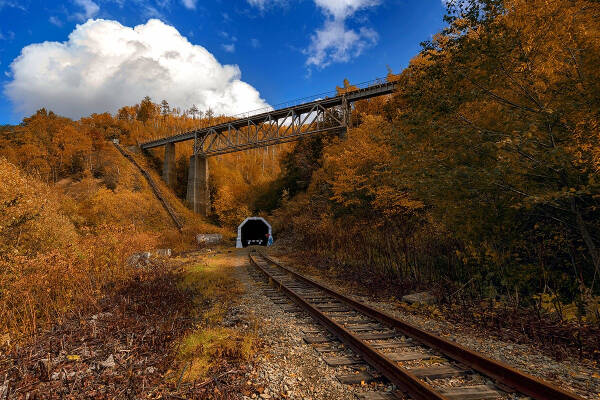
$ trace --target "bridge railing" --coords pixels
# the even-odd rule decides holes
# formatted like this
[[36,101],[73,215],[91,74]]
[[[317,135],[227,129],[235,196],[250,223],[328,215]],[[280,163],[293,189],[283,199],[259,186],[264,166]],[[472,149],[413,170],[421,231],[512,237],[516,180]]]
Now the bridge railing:
[[[339,95],[337,89],[288,101],[261,108],[256,109],[233,115],[222,115],[237,120],[248,118],[261,114],[269,112],[302,105],[303,104],[327,98],[332,98]],[[359,90],[388,83],[391,83],[384,77],[383,77],[351,85],[352,90],[347,93],[350,93]],[[156,137],[154,136],[144,143],[150,143],[164,139],[167,137]],[[182,130],[176,132],[175,136],[182,135],[191,132],[188,130]],[[204,129],[207,127],[199,128],[200,129]]]
[[[332,90],[330,91],[324,92],[305,97],[299,98],[265,107],[252,110],[229,116],[236,119],[247,118],[256,115],[271,111],[295,106],[328,97],[334,97],[338,95],[337,90]],[[355,88],[362,89],[372,86],[385,83],[387,82],[386,78],[377,78],[372,80],[350,85]]]

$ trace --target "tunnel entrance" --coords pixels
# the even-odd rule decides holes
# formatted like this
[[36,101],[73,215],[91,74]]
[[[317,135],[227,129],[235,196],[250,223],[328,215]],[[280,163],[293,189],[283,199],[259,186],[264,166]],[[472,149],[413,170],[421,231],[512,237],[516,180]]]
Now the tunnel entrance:
[[258,245],[267,246],[269,235],[272,235],[271,227],[263,217],[248,217],[238,226],[238,235],[236,243],[236,247],[239,248],[246,247],[250,245]]

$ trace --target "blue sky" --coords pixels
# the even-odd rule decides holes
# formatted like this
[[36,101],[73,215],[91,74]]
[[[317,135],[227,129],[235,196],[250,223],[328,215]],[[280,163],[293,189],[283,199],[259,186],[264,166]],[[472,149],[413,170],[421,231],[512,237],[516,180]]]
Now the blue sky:
[[419,43],[428,39],[443,27],[444,6],[440,0],[135,0],[70,0],[55,3],[32,0],[0,0],[0,124],[14,124],[43,105],[73,119],[95,112],[115,112],[119,106],[135,104],[147,93],[157,102],[165,98],[173,105],[185,109],[193,103],[204,109],[230,114],[331,90],[345,78],[357,83],[385,75],[387,64],[398,73],[420,49]]

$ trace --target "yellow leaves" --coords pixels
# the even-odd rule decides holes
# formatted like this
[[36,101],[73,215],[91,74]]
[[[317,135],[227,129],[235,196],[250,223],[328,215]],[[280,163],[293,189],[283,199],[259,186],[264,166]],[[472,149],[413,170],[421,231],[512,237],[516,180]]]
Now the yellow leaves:
[[[23,334],[33,332],[36,328],[69,312],[87,306],[101,295],[101,289],[130,273],[129,269],[123,267],[123,262],[129,253],[154,247],[157,237],[137,232],[131,228],[125,229],[112,226],[108,228],[98,227],[98,236],[78,234],[68,216],[63,213],[63,197],[57,193],[56,187],[52,188],[23,173],[13,165],[0,158],[0,255],[0,269],[3,273],[3,278],[0,282],[0,307],[3,311],[0,316],[0,326],[18,337]],[[108,203],[107,209],[124,209],[124,204]],[[103,195],[110,195],[111,191],[105,191]],[[140,207],[149,208],[142,203]],[[71,213],[73,208],[66,208]]]
[[2,346],[9,345],[11,337],[10,334],[6,333],[1,335],[0,336],[0,347]]
[[[107,227],[95,236],[86,236],[75,241],[68,247],[60,251],[56,250],[34,256],[12,256],[6,260],[7,255],[0,259],[0,269],[5,279],[0,280],[0,292],[4,293],[0,300],[0,325],[18,339],[23,335],[30,334],[43,325],[55,322],[70,313],[88,308],[110,287],[131,277],[134,271],[124,265],[125,258],[133,252],[153,248],[156,244],[156,237],[143,233],[137,233],[132,229],[122,229]],[[18,302],[11,301],[19,298]]]
[[32,254],[42,251],[62,247],[72,241],[76,236],[74,228],[70,222],[60,211],[60,197],[53,193],[49,187],[33,178],[27,176],[14,165],[0,158],[0,202],[3,206],[0,216],[0,248],[10,248]]
[[346,206],[357,205],[363,201],[366,193],[371,194],[378,181],[378,171],[387,169],[391,160],[391,147],[383,141],[384,136],[385,123],[381,117],[369,115],[364,115],[364,121],[359,128],[351,130],[347,140],[329,147],[324,154],[325,161],[323,169],[328,183],[332,186],[332,200]]
[[386,216],[391,217],[398,215],[415,212],[424,208],[424,203],[418,200],[414,200],[410,198],[408,193],[400,191],[390,186],[385,185],[375,188],[374,195],[373,206],[381,211]]
[[402,75],[400,74],[394,74],[390,71],[389,71],[386,77],[386,81],[389,82],[395,82],[400,80]]
[[343,87],[336,86],[336,91],[338,95],[345,94],[354,91],[359,89],[355,86],[351,85],[350,84],[348,79],[344,79],[343,83]]
[[67,360],[72,361],[80,361],[81,359],[82,358],[78,355],[68,355],[66,356]]
[[224,225],[230,227],[235,227],[247,217],[251,214],[248,206],[238,199],[230,186],[225,185],[218,188],[216,195],[213,202],[213,206],[220,222]]

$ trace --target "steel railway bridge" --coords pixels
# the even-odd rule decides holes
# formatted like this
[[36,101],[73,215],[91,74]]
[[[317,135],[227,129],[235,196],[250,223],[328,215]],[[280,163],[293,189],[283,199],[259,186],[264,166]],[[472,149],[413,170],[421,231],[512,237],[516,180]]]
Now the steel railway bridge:
[[194,154],[191,158],[188,176],[187,199],[194,211],[206,215],[210,207],[208,188],[208,157],[299,140],[305,136],[320,133],[337,133],[344,138],[350,123],[351,107],[354,102],[392,93],[398,83],[376,80],[361,84],[344,93],[305,102],[276,109],[261,109],[238,115],[228,122],[139,144],[143,151],[164,146],[165,152],[162,177],[171,188],[175,182],[175,144],[180,142],[194,141]]

